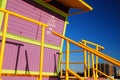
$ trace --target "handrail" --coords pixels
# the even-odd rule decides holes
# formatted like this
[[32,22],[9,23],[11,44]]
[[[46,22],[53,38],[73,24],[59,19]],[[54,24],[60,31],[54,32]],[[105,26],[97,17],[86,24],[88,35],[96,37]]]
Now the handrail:
[[[82,62],[69,62],[69,64],[85,64]],[[66,62],[61,62],[61,64],[66,64]]]
[[[100,45],[86,40],[82,40],[82,41],[84,44],[85,45],[89,44],[95,46],[95,48],[97,51],[104,50],[104,47]],[[86,50],[84,50],[84,64],[85,62],[84,67],[84,74],[86,78]],[[88,77],[90,77],[90,59],[89,61],[90,57],[90,54],[88,52]],[[97,71],[95,73],[93,69],[93,75],[94,79],[97,79],[98,74]],[[94,55],[92,53],[92,66],[94,69]],[[98,56],[96,56],[96,69],[98,69]],[[79,43],[81,43],[80,40]]]
[[104,73],[99,70],[95,68],[93,68],[94,70],[108,78],[112,80],[114,80],[114,79]]
[[[41,28],[42,26],[41,34],[42,32],[41,36],[41,40],[40,51],[40,62],[39,73],[39,77],[38,75],[37,80],[42,80],[42,76],[43,76],[42,72],[43,64],[43,60],[44,54],[43,56],[44,50],[44,42],[45,28],[49,26],[46,24],[33,19],[19,14],[11,11],[0,8],[0,12],[1,12],[5,13],[4,26],[2,33],[2,41],[0,53],[0,80],[2,80],[1,75],[2,77],[2,67],[4,54],[6,41],[6,36],[8,25],[8,21],[9,15],[12,15],[25,20],[39,25]],[[19,74],[18,75],[19,77]]]
[[86,42],[88,44],[95,45],[93,46],[98,46],[99,51],[100,50],[104,50],[104,47],[95,43],[88,41],[83,39],[82,42]]
[[103,53],[96,50],[85,45],[81,43],[76,42],[66,37],[65,37],[62,35],[54,31],[52,31],[53,34],[58,36],[59,37],[60,37],[78,46],[86,50],[91,53],[92,53],[101,58],[108,61],[117,66],[120,67],[120,61],[117,60],[104,54]]
[[48,26],[47,24],[46,24],[33,19],[22,15],[11,11],[0,8],[0,11],[6,13],[7,13],[14,16],[21,18],[26,20],[40,25],[41,26],[49,27]]
[[77,74],[71,70],[69,69],[67,69],[67,71],[74,75],[76,77],[80,80],[84,80],[85,79],[81,77]]
[[[84,50],[70,50],[70,53],[80,52],[84,52]],[[61,53],[65,53],[67,52],[63,52]]]

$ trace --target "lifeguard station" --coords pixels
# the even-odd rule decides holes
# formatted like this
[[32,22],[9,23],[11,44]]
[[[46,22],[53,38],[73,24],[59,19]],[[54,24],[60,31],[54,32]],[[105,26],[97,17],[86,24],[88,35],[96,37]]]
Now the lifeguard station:
[[[92,66],[93,70],[93,79],[95,80],[100,79],[97,77],[97,73],[100,73],[105,76],[113,80],[113,79],[102,72],[97,68],[98,61],[98,57],[103,58],[103,59],[108,61],[117,66],[120,67],[120,63],[119,61],[108,56],[100,52],[99,53],[99,49],[105,49],[97,44],[95,44],[96,48],[96,49],[91,48],[86,45],[90,43],[90,44],[94,45],[94,43],[84,40],[81,42],[76,42],[64,36],[65,35],[66,27],[68,23],[67,18],[71,15],[78,14],[90,11],[92,10],[92,7],[88,5],[85,1],[81,0],[0,0],[0,34],[1,38],[0,39],[1,43],[0,48],[0,80],[56,80],[63,79],[67,80],[71,79],[69,75],[70,72],[75,78],[73,79],[84,80],[89,79],[89,71],[87,76],[86,70],[90,68],[90,64],[89,63],[87,68],[86,55],[88,51],[90,53],[88,54],[93,54],[97,56],[96,61],[96,67],[94,67],[94,57],[92,57],[92,62],[93,62]],[[69,51],[70,43],[82,48],[84,53],[84,77],[81,77],[73,71],[69,69]],[[63,42],[65,39],[67,43],[66,50],[65,55],[66,53],[66,62],[61,62]],[[60,67],[62,63],[66,64],[66,75],[62,77],[62,73],[61,71],[61,75],[59,75],[60,69]],[[70,13],[69,10],[72,9],[78,9],[74,12]],[[59,54],[56,53],[61,53]]]

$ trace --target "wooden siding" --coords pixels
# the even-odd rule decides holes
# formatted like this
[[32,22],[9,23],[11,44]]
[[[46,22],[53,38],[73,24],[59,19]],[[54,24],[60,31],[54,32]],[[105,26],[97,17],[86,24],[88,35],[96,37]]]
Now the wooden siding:
[[[9,77],[11,76],[7,77],[3,76],[3,78],[2,76],[3,80],[36,80],[36,78],[34,77]],[[50,77],[46,78],[41,79],[43,80],[58,80],[58,78],[54,77]]]
[[[33,3],[39,6],[37,7],[32,5],[28,3],[23,1],[24,0],[8,0],[7,7],[7,9],[18,13],[23,15],[34,19],[45,23],[49,25],[50,26],[46,29],[45,34],[45,42],[51,44],[53,44],[59,46],[61,45],[61,38],[59,38],[55,36],[52,34],[51,33],[52,29],[53,30],[59,33],[63,34],[64,24],[64,17],[61,16],[56,14],[57,13],[52,12],[49,10],[48,10],[41,6],[36,3]],[[16,18],[18,17],[10,16],[9,19],[9,25],[8,32],[20,35],[34,39],[40,40],[41,36],[41,27],[40,27],[36,24],[34,24],[30,22],[26,21],[22,19]]]
[[[6,45],[3,63],[3,69],[8,70],[17,70],[28,71],[26,70],[33,71],[39,71],[40,52],[40,47],[35,45],[25,43],[11,40],[9,40],[11,39],[7,40]],[[52,49],[48,48],[46,48],[45,47],[44,52],[45,50],[44,57],[43,72],[56,72],[58,59],[58,55],[56,53],[59,51],[57,50]]]
[[[10,76],[12,77],[9,76],[5,77],[7,76],[3,76],[2,79],[3,80],[36,80],[36,78],[34,77],[16,77]],[[44,78],[43,80],[45,80]],[[49,80],[49,79],[48,78],[48,80]]]
[[[8,0],[7,4],[6,9],[23,15],[34,19],[45,23],[49,25],[49,26],[45,31],[45,43],[52,44],[56,46],[61,46],[61,38],[57,37],[50,32],[53,30],[61,34],[63,34],[63,33],[65,18],[43,7],[33,2],[32,4],[28,2],[34,0]],[[39,71],[40,52],[40,46],[35,45],[27,43],[14,40],[10,39],[7,39],[6,44],[4,56],[3,65],[3,69],[6,70],[15,70],[15,73],[17,73],[17,70],[27,71]],[[24,20],[10,15],[9,17],[8,28],[8,32],[14,34],[15,34],[26,37],[36,40],[41,40],[41,27],[38,26],[38,25]],[[55,54],[60,51],[58,50],[44,47],[44,57],[43,72],[52,72],[52,73],[56,72],[58,60],[58,54]],[[36,80],[36,78],[22,77],[9,77],[3,76],[3,80]],[[43,78],[43,80],[58,80],[58,78],[48,77],[50,78]],[[3,30],[3,27],[2,28]]]

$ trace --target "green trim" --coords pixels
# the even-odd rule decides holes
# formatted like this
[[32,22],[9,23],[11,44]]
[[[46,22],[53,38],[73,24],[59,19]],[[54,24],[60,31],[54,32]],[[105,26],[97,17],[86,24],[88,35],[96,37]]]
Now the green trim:
[[69,16],[67,15],[69,14],[67,14],[62,11],[61,11],[58,9],[44,2],[40,0],[34,0],[34,1],[47,8],[52,11],[56,12],[56,13],[65,17]]
[[[63,34],[63,36],[65,36],[67,24],[69,24],[68,21],[65,21],[64,29]],[[63,48],[64,39],[62,39],[61,46],[61,53]]]
[[2,0],[0,0],[0,7],[1,9],[2,1]]
[[[57,76],[57,73],[51,72],[43,72],[43,75],[48,76]],[[16,70],[2,70],[2,73],[7,74],[5,73],[11,74],[15,74],[16,71]],[[16,74],[25,74],[27,72],[22,70],[17,70],[17,72]],[[39,75],[39,72],[35,71],[30,71],[30,74],[33,75]]]
[[[4,8],[6,8],[7,0],[0,0],[0,8],[6,9]],[[1,28],[1,27],[3,19],[4,13],[0,12],[0,30]]]
[[[63,47],[64,39],[62,39],[61,44],[61,48],[58,61],[57,73],[59,73],[60,69],[60,64],[62,56],[62,51]],[[65,35],[67,24],[69,24],[67,20],[69,18],[66,18],[64,25],[63,36]]]
[[[29,38],[21,36],[15,34],[9,33],[7,33],[6,37],[11,39],[20,41],[32,44],[37,45],[41,45],[41,42],[40,41]],[[61,50],[61,47],[50,44],[45,43],[44,46],[45,47],[54,49],[59,50]],[[2,34],[2,32],[0,32],[0,37]]]

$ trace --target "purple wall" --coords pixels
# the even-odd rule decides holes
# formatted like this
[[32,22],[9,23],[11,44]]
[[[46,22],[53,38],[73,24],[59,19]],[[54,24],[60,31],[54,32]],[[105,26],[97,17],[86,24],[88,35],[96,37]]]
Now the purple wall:
[[[55,36],[52,33],[51,35],[51,30],[53,30],[61,34],[63,33],[64,25],[64,18],[59,15],[58,15],[53,12],[46,9],[39,5],[34,3],[32,4],[31,4],[28,2],[26,2],[22,0],[8,0],[7,7],[7,9],[18,13],[23,15],[34,19],[45,23],[49,25],[50,26],[46,29],[45,34],[45,42],[50,44],[54,44],[55,45],[60,46],[61,42],[61,38],[59,38]],[[9,18],[9,24],[8,31],[12,33],[20,35],[34,39],[39,40],[41,37],[41,27],[37,27],[39,26],[35,24],[21,19],[11,16]],[[28,0],[26,1],[30,1],[32,0]]]
[[[36,3],[32,2],[32,0],[8,0],[7,5],[7,9],[18,13],[23,15],[34,19],[45,23],[49,25],[49,26],[45,31],[45,43],[52,44],[58,46],[62,45],[61,44],[61,38],[57,37],[50,32],[53,30],[61,34],[63,33],[64,25],[65,18],[41,6]],[[40,50],[40,48],[39,46],[26,43],[9,39],[7,39],[4,56],[3,69],[10,70],[26,70],[26,69],[30,71],[39,71]],[[36,24],[23,20],[13,16],[10,16],[9,19],[8,28],[8,32],[26,37],[36,40],[40,40],[41,36],[41,27],[40,27]],[[59,56],[55,53],[59,52],[59,50],[57,50],[49,48],[45,48],[44,51],[44,58],[43,71],[46,72],[55,72],[57,67],[58,57]],[[36,80],[36,78],[31,78],[25,77],[27,78],[21,77],[3,77],[3,80]],[[57,78],[43,78],[43,80],[57,80]]]
[[[36,78],[34,77],[30,77],[32,78],[28,77],[9,77],[11,76],[7,77],[3,76],[2,79],[5,80],[36,80]],[[59,79],[55,77],[52,77],[48,78],[43,78],[43,80],[57,80]]]
[[[25,43],[12,40],[8,39],[10,40],[7,39],[6,47],[5,49],[3,69],[18,70],[25,70],[27,65],[28,62],[28,64],[29,70],[32,71],[39,71],[39,63],[40,57],[39,59],[40,55],[40,47],[35,45]],[[57,61],[58,55],[55,53],[59,51],[57,50],[52,49],[48,48],[45,48],[44,51],[45,51],[44,54],[44,58],[43,71],[46,72],[55,72],[55,70],[57,66],[57,63],[58,59]]]

